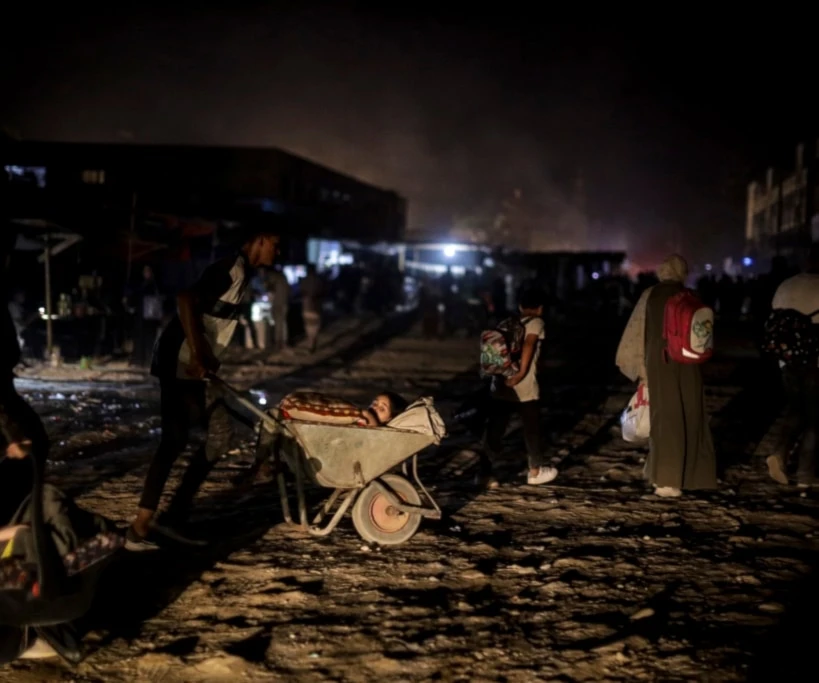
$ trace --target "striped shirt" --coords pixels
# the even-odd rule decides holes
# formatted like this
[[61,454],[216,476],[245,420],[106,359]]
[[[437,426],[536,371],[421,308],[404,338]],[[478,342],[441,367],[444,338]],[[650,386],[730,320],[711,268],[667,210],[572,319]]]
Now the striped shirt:
[[[221,356],[230,343],[237,326],[242,307],[243,297],[249,281],[246,258],[243,253],[216,262],[210,265],[191,289],[198,302],[204,334],[216,358]],[[185,336],[178,312],[161,334],[155,348],[151,373],[161,379],[192,379],[187,370],[191,357],[191,350]]]

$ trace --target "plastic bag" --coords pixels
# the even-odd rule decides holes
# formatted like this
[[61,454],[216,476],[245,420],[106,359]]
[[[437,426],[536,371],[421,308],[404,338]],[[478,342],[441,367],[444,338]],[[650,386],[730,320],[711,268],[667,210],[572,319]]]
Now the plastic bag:
[[649,392],[646,384],[641,383],[621,415],[621,422],[622,436],[625,441],[632,443],[646,442],[650,435],[650,425]]

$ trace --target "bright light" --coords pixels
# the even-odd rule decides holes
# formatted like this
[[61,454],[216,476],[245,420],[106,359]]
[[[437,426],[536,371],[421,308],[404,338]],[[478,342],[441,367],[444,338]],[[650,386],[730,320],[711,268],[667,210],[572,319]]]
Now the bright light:
[[266,398],[264,397],[260,397],[258,400],[259,405],[265,406],[268,403]]
[[597,272],[593,272],[591,276],[593,280],[598,280],[600,276],[601,275]]
[[712,264],[706,264],[705,266],[705,270],[709,272],[712,270]]
[[453,258],[456,254],[458,248],[454,245],[446,245],[443,249],[444,256],[448,258]]
[[747,267],[751,266],[753,263],[753,259],[750,257],[747,257],[747,256],[743,258],[743,265]]

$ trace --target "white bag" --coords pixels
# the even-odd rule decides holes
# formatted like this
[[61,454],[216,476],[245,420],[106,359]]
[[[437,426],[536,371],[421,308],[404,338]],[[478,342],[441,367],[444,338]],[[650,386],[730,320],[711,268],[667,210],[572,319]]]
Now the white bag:
[[622,436],[625,441],[632,443],[646,442],[650,435],[650,425],[649,392],[646,384],[641,383],[621,415],[621,422]]
[[434,406],[434,400],[430,397],[422,397],[411,404],[401,413],[387,423],[388,427],[406,430],[429,435],[434,438],[434,442],[437,446],[447,434],[445,423]]

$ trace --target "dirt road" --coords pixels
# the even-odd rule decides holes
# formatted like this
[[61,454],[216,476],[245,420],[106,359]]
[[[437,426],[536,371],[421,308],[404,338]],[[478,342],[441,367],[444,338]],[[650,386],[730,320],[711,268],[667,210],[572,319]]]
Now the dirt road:
[[[650,495],[641,478],[644,454],[619,440],[615,416],[628,397],[627,388],[566,371],[553,358],[545,414],[562,472],[555,485],[535,488],[522,485],[518,424],[509,437],[510,453],[501,466],[502,487],[480,492],[472,484],[473,443],[460,431],[424,459],[422,475],[448,514],[442,523],[424,522],[418,535],[405,546],[381,549],[363,544],[347,519],[329,539],[314,539],[283,525],[272,487],[263,485],[239,495],[228,481],[252,457],[248,446],[222,461],[203,493],[194,522],[214,543],[205,551],[123,556],[110,571],[89,625],[90,656],[74,670],[57,664],[17,664],[0,671],[0,681],[320,681],[749,680],[765,680],[771,669],[779,676],[799,663],[801,629],[790,625],[804,611],[815,615],[816,599],[809,576],[819,550],[816,493],[781,489],[765,478],[762,465],[777,425],[759,419],[730,359],[709,367],[709,398],[717,441],[731,457],[719,492],[665,501]],[[45,386],[34,383],[23,387],[44,416],[56,443],[52,476],[89,508],[125,522],[132,513],[157,436],[156,393],[152,387]],[[295,387],[310,386],[363,401],[386,387],[409,395],[435,392],[446,415],[473,382],[474,340],[428,342],[404,334],[342,363],[283,373],[256,381],[271,392],[271,400]]]

